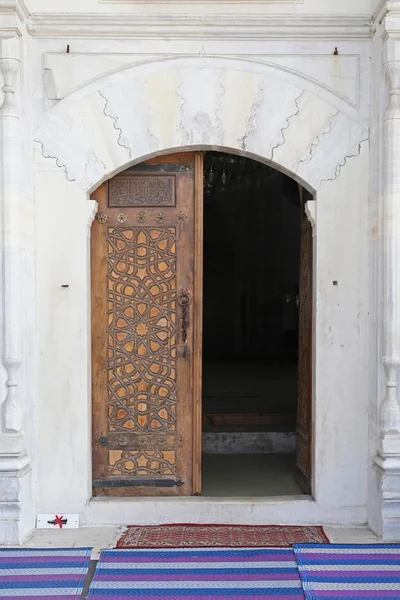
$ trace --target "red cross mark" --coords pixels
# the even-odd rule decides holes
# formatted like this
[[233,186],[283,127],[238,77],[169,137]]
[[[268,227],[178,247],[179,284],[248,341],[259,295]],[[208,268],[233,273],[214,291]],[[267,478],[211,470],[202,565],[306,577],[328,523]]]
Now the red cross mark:
[[[63,526],[63,516],[61,516],[55,515],[55,519],[54,526],[60,525],[59,526],[61,529]],[[65,521],[64,522],[65,524]]]
[[54,519],[50,521],[46,521],[50,524],[54,526],[58,526],[57,525],[61,528],[65,525],[67,524],[67,519],[63,519],[65,518],[62,516],[55,515],[55,519]]

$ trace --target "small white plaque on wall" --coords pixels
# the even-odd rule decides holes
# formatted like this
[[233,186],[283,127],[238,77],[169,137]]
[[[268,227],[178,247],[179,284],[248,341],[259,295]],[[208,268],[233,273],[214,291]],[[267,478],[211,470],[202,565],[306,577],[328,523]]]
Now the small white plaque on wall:
[[68,514],[59,512],[52,514],[38,514],[37,517],[37,524],[36,522],[37,529],[62,529],[79,528],[79,514]]

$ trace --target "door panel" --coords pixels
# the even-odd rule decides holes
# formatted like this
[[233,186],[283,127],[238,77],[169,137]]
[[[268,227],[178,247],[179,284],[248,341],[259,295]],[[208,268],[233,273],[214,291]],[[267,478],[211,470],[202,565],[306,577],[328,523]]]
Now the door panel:
[[158,158],[126,170],[98,188],[92,196],[99,204],[98,216],[92,227],[91,248],[92,295],[92,382],[93,404],[93,495],[189,495],[193,493],[193,357],[194,340],[193,325],[195,186],[195,153],[182,153]]
[[299,353],[298,376],[298,402],[296,450],[297,480],[303,492],[307,494],[311,494],[312,458],[312,274],[313,264],[312,257],[313,245],[312,228],[304,211],[304,205],[302,209],[300,255],[299,309]]

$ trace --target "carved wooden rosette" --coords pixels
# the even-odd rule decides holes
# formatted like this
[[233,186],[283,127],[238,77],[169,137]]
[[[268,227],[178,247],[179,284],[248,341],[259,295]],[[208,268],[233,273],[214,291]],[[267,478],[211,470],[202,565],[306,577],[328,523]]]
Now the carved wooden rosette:
[[[120,174],[98,189],[93,196],[99,202],[99,212],[92,231],[93,439],[93,494],[98,495],[188,495],[192,493],[192,415],[191,364],[190,357],[184,358],[180,329],[180,308],[177,301],[177,291],[182,288],[193,288],[194,182],[194,154],[188,153],[154,160]],[[177,228],[177,212],[182,212],[188,216],[183,227]],[[193,332],[189,328],[188,345],[193,346]]]

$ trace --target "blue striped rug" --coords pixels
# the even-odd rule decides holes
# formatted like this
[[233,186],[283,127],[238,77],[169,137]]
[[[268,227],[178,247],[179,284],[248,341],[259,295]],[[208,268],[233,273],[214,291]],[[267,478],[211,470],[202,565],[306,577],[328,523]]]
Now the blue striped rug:
[[26,600],[75,600],[81,595],[86,574],[88,570],[91,552],[91,548],[72,549],[0,549],[0,600],[15,600],[19,598]]
[[257,600],[270,600],[274,598],[281,600],[305,600],[292,549],[246,549],[202,548],[204,549],[112,550],[105,550],[101,554],[89,592],[88,599],[117,599],[176,600],[189,599],[228,600],[236,599]]
[[303,544],[293,546],[305,594],[307,600],[345,600],[364,599],[369,600],[400,599],[400,545],[390,544],[364,545],[352,545],[336,544],[327,545]]

